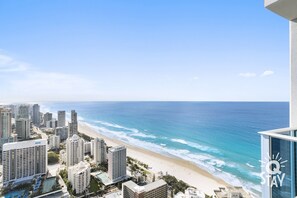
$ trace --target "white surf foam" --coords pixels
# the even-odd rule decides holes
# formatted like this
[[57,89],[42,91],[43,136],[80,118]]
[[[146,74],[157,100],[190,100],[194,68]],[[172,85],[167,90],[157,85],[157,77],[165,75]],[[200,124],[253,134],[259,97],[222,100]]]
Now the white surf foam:
[[[87,124],[97,130],[105,136],[115,138],[123,141],[135,146],[139,146],[153,151],[159,153],[171,156],[179,157],[180,158],[194,163],[201,168],[216,176],[217,177],[222,179],[228,183],[235,186],[243,186],[247,190],[251,192],[255,192],[260,193],[261,187],[253,183],[242,180],[238,178],[230,173],[222,171],[222,167],[226,166],[233,167],[237,167],[231,163],[227,163],[211,155],[207,154],[198,154],[192,153],[188,150],[184,149],[176,149],[170,148],[149,142],[144,141],[134,138],[123,131],[115,131],[102,127],[95,126]],[[181,139],[174,139],[171,141],[184,144],[189,142]],[[255,197],[258,197],[258,194],[254,194]]]
[[181,139],[176,139],[174,138],[170,140],[173,142],[174,142],[182,144],[189,146],[193,148],[195,148],[201,151],[214,153],[219,154],[220,154],[220,151],[216,150],[218,149],[207,147],[209,146],[204,146],[197,143],[192,142]]
[[138,129],[125,127],[117,124],[106,122],[98,120],[94,122],[97,123],[98,123],[102,125],[115,128],[120,129],[126,130],[133,133],[130,133],[131,136],[147,138],[149,138],[153,139],[157,138],[156,136],[149,134],[144,133],[139,131]]

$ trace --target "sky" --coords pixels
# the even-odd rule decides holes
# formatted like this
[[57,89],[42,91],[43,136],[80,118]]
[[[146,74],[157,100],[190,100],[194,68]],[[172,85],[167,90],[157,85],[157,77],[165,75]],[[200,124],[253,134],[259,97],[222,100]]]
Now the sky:
[[228,0],[224,1],[218,0],[124,0],[62,0],[20,0],[0,1],[0,102],[59,101],[289,101],[289,22],[266,9],[262,0]]

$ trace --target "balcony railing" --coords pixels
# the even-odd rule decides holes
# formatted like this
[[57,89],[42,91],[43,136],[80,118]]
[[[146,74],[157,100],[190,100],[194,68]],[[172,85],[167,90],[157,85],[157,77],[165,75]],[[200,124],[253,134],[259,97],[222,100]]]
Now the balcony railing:
[[275,130],[263,131],[262,131],[258,133],[262,136],[267,136],[279,139],[290,141],[297,142],[297,133],[296,135],[297,128],[292,128],[288,127],[290,128],[273,129]]
[[297,128],[283,128],[267,131],[258,132],[261,134],[261,163],[262,171],[261,169],[262,189],[262,197],[269,198],[280,198],[278,197],[294,198],[296,195],[296,185],[295,187],[296,179],[296,163],[297,155],[296,157],[297,141]]

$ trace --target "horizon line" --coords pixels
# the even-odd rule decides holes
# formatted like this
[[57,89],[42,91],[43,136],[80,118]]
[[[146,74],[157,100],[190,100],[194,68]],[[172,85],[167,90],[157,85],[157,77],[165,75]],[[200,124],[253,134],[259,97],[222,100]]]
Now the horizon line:
[[18,104],[22,104],[27,103],[25,104],[48,103],[63,103],[67,102],[72,103],[76,103],[80,102],[84,103],[91,102],[190,102],[195,102],[199,103],[199,102],[203,103],[204,102],[213,103],[217,102],[226,103],[232,103],[230,102],[236,103],[240,103],[238,102],[245,103],[277,103],[290,102],[289,100],[285,101],[276,101],[270,100],[272,101],[252,100],[251,101],[245,100],[241,100],[243,101],[237,100],[208,100],[210,101],[204,100],[77,100],[73,101],[61,100],[56,101],[54,100],[52,101],[29,101],[5,102],[1,102],[0,100],[0,105]]

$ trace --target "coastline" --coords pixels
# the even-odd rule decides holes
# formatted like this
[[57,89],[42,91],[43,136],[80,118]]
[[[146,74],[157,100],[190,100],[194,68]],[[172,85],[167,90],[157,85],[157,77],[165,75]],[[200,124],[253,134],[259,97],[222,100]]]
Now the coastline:
[[127,155],[145,163],[152,167],[151,172],[157,173],[161,171],[165,174],[166,172],[169,174],[174,176],[178,179],[182,180],[192,186],[209,195],[212,195],[216,189],[219,189],[219,187],[225,187],[230,185],[224,181],[216,177],[205,170],[200,168],[191,162],[175,157],[171,157],[160,154],[143,148],[136,147],[126,143],[119,140],[113,139],[103,135],[98,132],[86,123],[82,122],[79,122],[79,132],[94,138],[96,137],[103,138],[107,144],[107,145],[112,146],[123,145],[127,147]]

